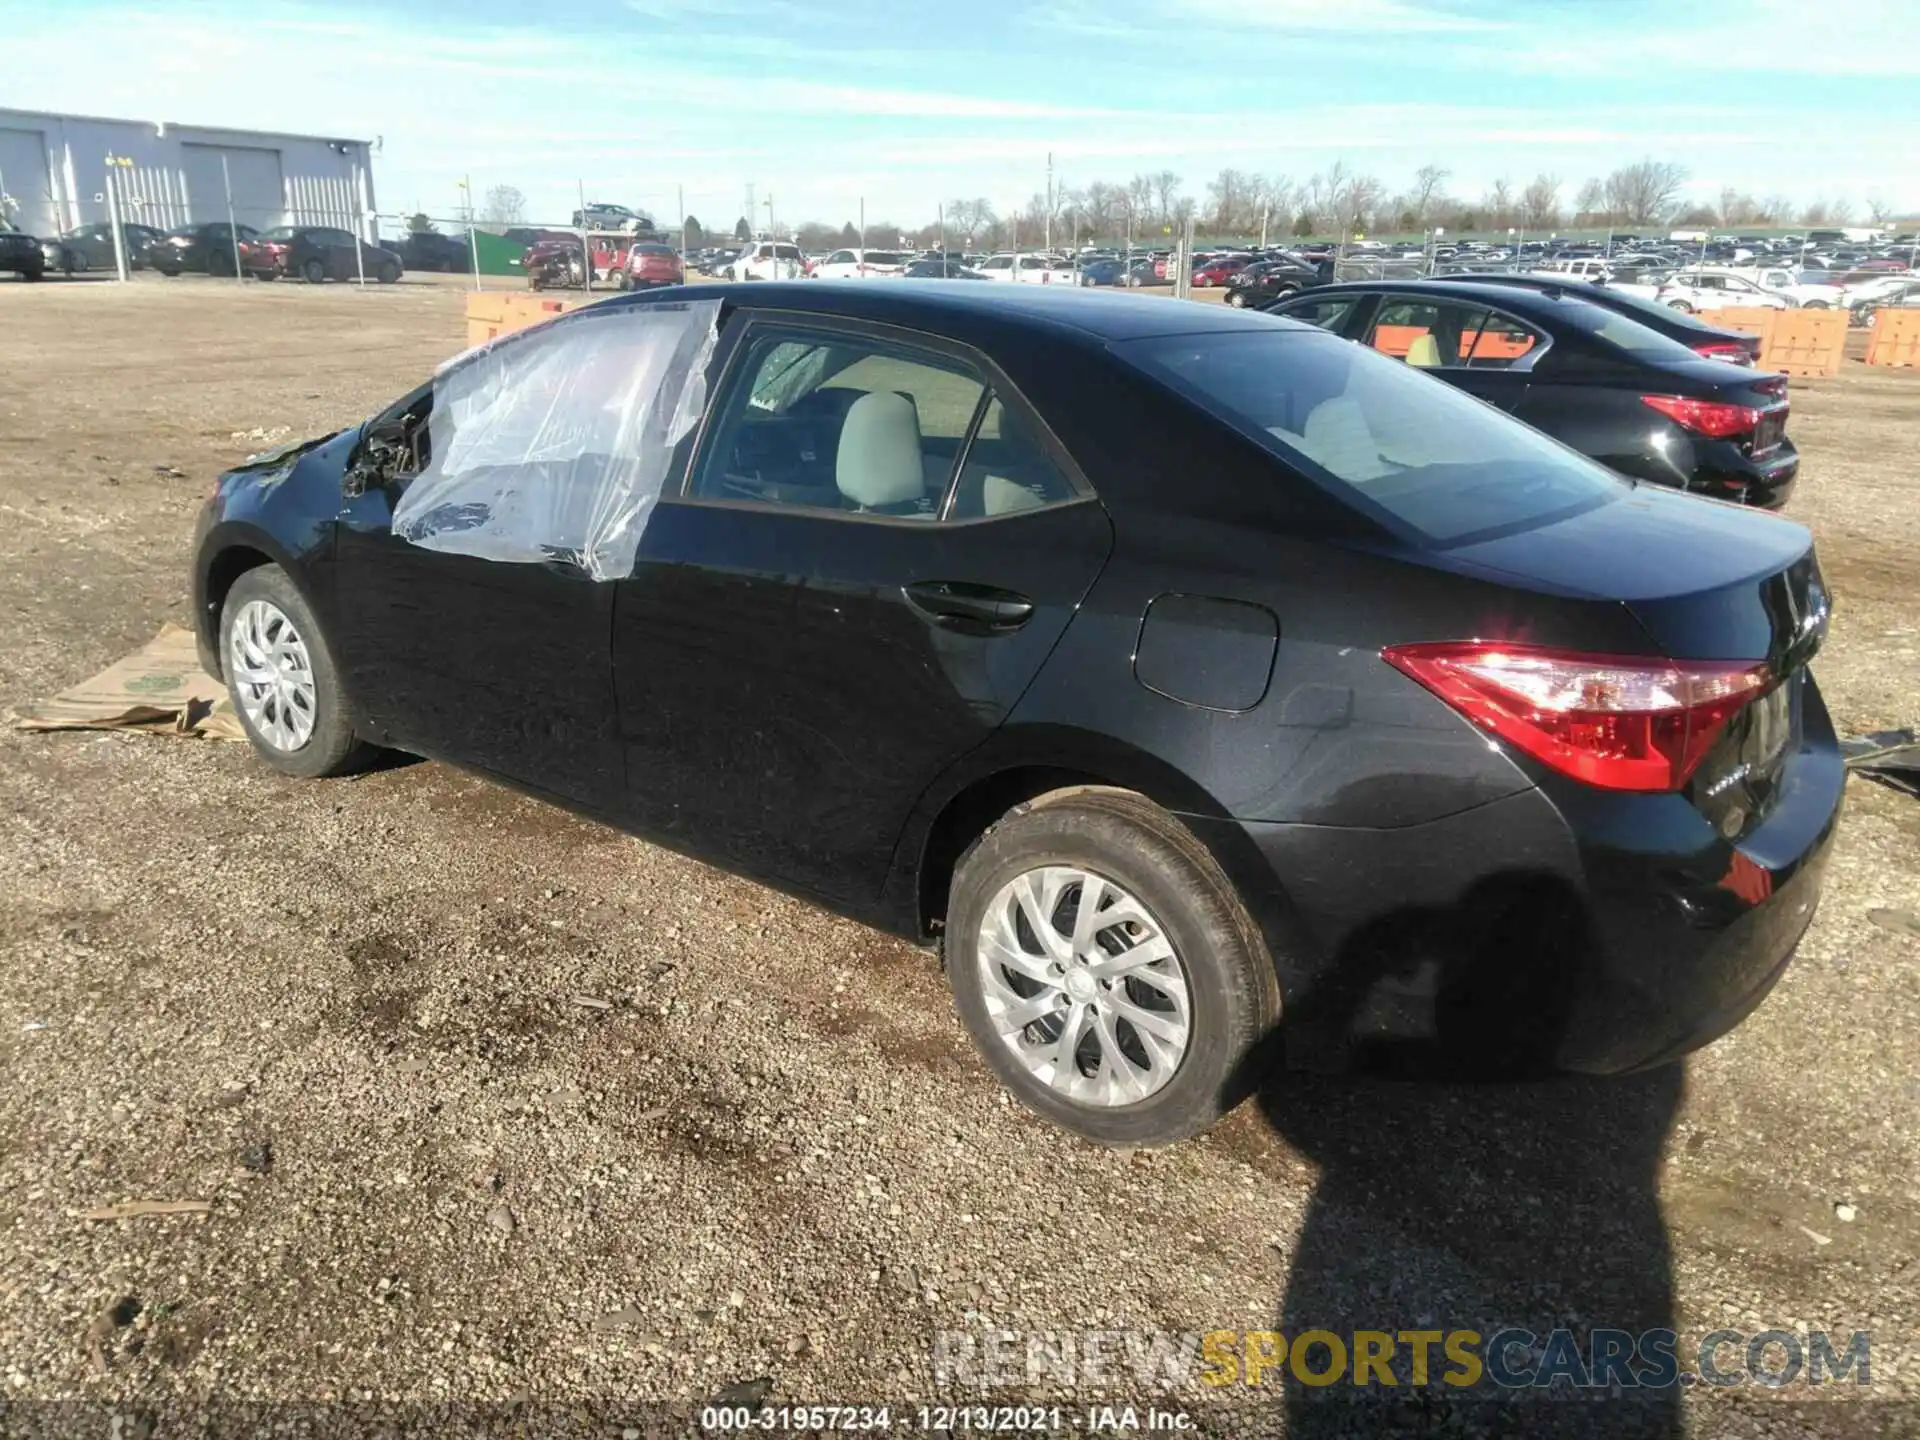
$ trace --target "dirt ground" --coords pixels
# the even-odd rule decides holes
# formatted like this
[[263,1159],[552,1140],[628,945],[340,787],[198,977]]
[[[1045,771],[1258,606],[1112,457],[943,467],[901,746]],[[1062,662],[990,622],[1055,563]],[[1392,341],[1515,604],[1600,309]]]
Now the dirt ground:
[[[318,784],[273,777],[239,744],[4,731],[0,751],[0,1407],[21,1426],[54,1400],[151,1409],[249,1401],[610,1407],[643,1422],[750,1381],[773,1402],[944,1401],[1147,1398],[1139,1381],[1046,1368],[1002,1391],[953,1366],[975,1336],[1104,1331],[1603,1326],[1872,1333],[1871,1385],[1689,1388],[1640,1406],[1557,1406],[1598,1433],[1892,1433],[1920,1422],[1920,803],[1856,778],[1820,915],[1782,985],[1742,1028],[1683,1067],[1622,1080],[1476,1089],[1284,1077],[1210,1136],[1163,1152],[1107,1152],[1065,1138],[1011,1104],[968,1048],[930,955],[433,763]],[[189,531],[212,476],[281,430],[314,434],[364,417],[461,346],[458,283],[310,287],[144,279],[0,288],[0,707],[50,692],[96,671],[185,614]],[[1851,366],[1838,380],[1794,383],[1792,433],[1805,458],[1792,515],[1815,530],[1837,609],[1818,677],[1843,732],[1920,722],[1920,374]],[[1510,1406],[1408,1400],[1394,1411],[1288,1400],[1268,1386],[1190,1387],[1169,1397],[1221,1432],[1372,1433],[1518,1426]],[[211,1214],[88,1221],[84,1211],[129,1200],[209,1200]]]

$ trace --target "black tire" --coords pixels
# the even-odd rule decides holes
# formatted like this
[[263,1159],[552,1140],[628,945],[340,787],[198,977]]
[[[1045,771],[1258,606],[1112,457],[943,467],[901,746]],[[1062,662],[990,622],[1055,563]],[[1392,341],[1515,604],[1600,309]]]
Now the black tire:
[[156,267],[162,275],[168,278],[177,278],[183,272],[178,268],[172,268]]
[[211,277],[230,277],[234,275],[234,258],[225,251],[215,250],[208,257],[208,272]]
[[262,282],[271,282],[277,280],[278,276],[276,272],[271,270],[260,270],[253,273],[255,278]]
[[[354,734],[348,704],[331,649],[315,616],[288,575],[277,565],[265,565],[243,573],[229,591],[222,608],[217,644],[233,707],[262,761],[281,773],[300,778],[317,778],[346,774],[363,767],[379,752]],[[288,619],[305,644],[314,685],[314,724],[308,740],[296,749],[283,749],[266,738],[248,715],[233,675],[232,636],[237,617],[248,601],[268,601]]]
[[1239,289],[1229,290],[1225,300],[1226,304],[1234,308],[1245,308],[1248,303],[1245,292]]
[[301,265],[301,273],[303,278],[307,283],[316,285],[324,283],[327,278],[327,271],[325,263],[317,258],[311,258]]
[[21,282],[39,282],[43,277],[43,269],[28,269],[24,268],[18,272],[18,277]]
[[[944,941],[946,967],[960,1017],[992,1070],[1022,1103],[1062,1127],[1100,1144],[1166,1145],[1203,1131],[1246,1097],[1249,1056],[1280,1018],[1281,1001],[1274,965],[1258,930],[1221,868],[1197,838],[1171,815],[1135,792],[1099,787],[1078,787],[1054,792],[1017,807],[981,837],[958,863],[951,889]],[[1112,881],[1138,898],[1175,948],[1190,993],[1191,1039],[1171,1078],[1142,1101],[1107,1107],[1070,1099],[1030,1073],[992,1025],[981,975],[978,940],[989,906],[1002,887],[1025,871],[1049,864],[1076,865]]]
[[1694,307],[1686,301],[1677,299],[1667,302],[1668,308],[1680,312],[1689,314],[1694,313]]
[[385,285],[396,284],[401,277],[401,267],[391,260],[381,261],[376,272],[376,279],[378,283]]

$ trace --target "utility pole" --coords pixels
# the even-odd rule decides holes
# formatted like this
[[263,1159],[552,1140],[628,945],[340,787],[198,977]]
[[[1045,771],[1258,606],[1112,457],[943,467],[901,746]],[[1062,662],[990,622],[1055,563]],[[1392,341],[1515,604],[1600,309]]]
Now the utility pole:
[[1270,208],[1269,203],[1263,203],[1261,212],[1260,227],[1260,237],[1259,246],[1262,251],[1266,250],[1268,239],[1268,228]]
[[[745,214],[750,232],[757,222],[757,209],[755,195],[755,185],[750,182],[746,185],[746,205]],[[747,237],[749,241],[753,238],[751,234]]]
[[466,222],[469,234],[469,243],[472,268],[473,289],[478,292],[481,288],[480,269],[472,191],[469,173],[458,184],[465,197]]
[[119,157],[109,153],[106,157],[106,190],[113,236],[117,279],[123,283],[129,280],[129,269],[125,241],[123,219],[119,198],[119,171],[132,165],[131,157]]
[[234,278],[240,282],[244,277],[240,262],[240,254],[235,223],[228,162],[226,154],[222,153],[221,157],[226,204],[229,227],[229,235],[234,266]]
[[686,223],[686,214],[684,202],[684,189],[683,184],[677,184],[676,189],[681,247],[683,257],[687,249],[688,241]]
[[1052,155],[1049,151],[1046,158],[1047,170],[1046,197],[1046,211],[1043,243],[1046,250],[1051,252],[1051,230],[1054,208],[1054,171]]

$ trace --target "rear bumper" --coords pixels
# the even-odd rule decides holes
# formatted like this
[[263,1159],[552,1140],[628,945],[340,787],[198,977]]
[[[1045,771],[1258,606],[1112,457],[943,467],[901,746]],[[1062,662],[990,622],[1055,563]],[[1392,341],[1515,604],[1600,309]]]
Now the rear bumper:
[[1779,509],[1790,498],[1797,478],[1799,458],[1791,439],[1784,439],[1768,453],[1758,458],[1743,455],[1734,443],[1722,441],[1699,446],[1698,463],[1687,489],[1696,493],[1764,508]]
[[1773,811],[1735,846],[1722,839],[1684,796],[1613,794],[1555,781],[1428,824],[1381,831],[1223,821],[1195,822],[1217,853],[1251,859],[1235,878],[1269,890],[1248,898],[1257,917],[1286,916],[1287,928],[1274,942],[1284,995],[1283,1046],[1288,1063],[1311,1068],[1363,1067],[1402,1073],[1617,1073],[1664,1062],[1718,1039],[1757,1006],[1780,976],[1812,918],[1843,798],[1845,771],[1826,712],[1809,684],[1805,734]]

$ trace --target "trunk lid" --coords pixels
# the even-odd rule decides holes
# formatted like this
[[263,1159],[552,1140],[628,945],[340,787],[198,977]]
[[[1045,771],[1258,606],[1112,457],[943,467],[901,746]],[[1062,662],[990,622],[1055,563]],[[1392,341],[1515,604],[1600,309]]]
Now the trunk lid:
[[1800,748],[1807,665],[1825,639],[1831,605],[1807,529],[1776,515],[1641,485],[1631,496],[1555,523],[1453,550],[1451,557],[1556,591],[1620,601],[1650,638],[1649,649],[1677,660],[1765,661],[1774,683],[1733,716],[1687,785],[1687,795],[1726,838],[1737,839],[1766,817],[1777,798],[1787,767]]

